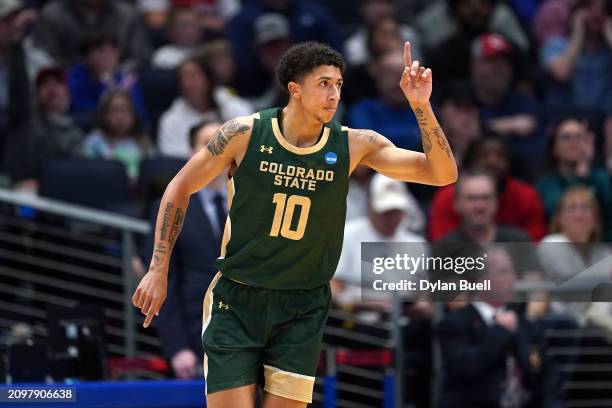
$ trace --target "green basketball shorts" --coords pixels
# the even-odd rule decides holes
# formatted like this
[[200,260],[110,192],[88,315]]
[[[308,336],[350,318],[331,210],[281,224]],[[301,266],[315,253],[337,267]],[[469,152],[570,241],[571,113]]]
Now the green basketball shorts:
[[321,349],[323,333],[330,306],[331,294],[329,283],[311,290],[278,290],[252,287],[226,278],[218,272],[208,289],[204,301],[203,325],[204,369],[207,394],[255,383],[264,384],[264,391],[290,399],[310,403]]

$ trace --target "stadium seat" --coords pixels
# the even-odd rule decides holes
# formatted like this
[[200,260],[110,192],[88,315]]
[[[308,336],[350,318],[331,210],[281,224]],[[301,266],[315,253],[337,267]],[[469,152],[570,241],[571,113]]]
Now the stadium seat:
[[175,158],[163,158],[147,159],[142,162],[140,168],[140,173],[138,188],[141,196],[152,199],[160,196],[168,183],[178,172],[187,161]]
[[116,208],[125,205],[130,199],[129,181],[123,164],[116,161],[104,160],[72,159],[59,159],[50,161],[45,167],[40,190],[42,196],[84,206],[111,211]]

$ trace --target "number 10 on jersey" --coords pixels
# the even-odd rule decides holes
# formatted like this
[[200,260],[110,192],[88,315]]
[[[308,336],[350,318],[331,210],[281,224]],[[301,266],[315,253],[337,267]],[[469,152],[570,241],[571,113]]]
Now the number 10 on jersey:
[[[309,197],[294,195],[290,195],[287,199],[287,194],[283,193],[275,193],[273,197],[273,202],[276,206],[271,230],[269,235],[273,237],[279,237],[279,232],[282,237],[294,240],[299,240],[303,237],[308,219],[311,202]],[[291,229],[294,213],[297,206],[300,206],[299,220],[295,229]]]

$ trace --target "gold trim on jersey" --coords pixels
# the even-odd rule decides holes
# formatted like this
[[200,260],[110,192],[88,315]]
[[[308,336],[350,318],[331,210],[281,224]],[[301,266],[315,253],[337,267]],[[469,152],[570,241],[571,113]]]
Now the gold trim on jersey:
[[235,192],[234,179],[230,178],[227,183],[228,208],[228,214],[227,216],[222,239],[220,255],[219,258],[223,259],[225,257],[227,245],[231,237],[231,220],[229,215],[233,199]]
[[329,127],[324,127],[323,134],[320,139],[315,145],[308,147],[298,147],[293,145],[286,140],[282,134],[278,122],[278,118],[271,118],[272,129],[275,136],[277,140],[283,147],[291,152],[302,155],[314,153],[322,149],[326,143],[329,137],[330,129]]
[[341,126],[341,131],[348,131],[349,129],[349,127],[347,126],[343,126],[345,125]]
[[[203,302],[202,333],[203,338],[204,333],[210,322],[212,314],[213,296],[213,290],[219,280],[222,276],[221,272],[217,272],[206,292]],[[208,358],[205,352],[204,354],[203,363],[204,376],[207,377],[208,371]],[[207,393],[207,385],[205,388],[205,393]]]
[[264,391],[289,399],[308,403],[312,403],[312,396],[315,379],[314,377],[303,375],[281,370],[275,367],[264,364],[264,372],[265,382]]
[[260,119],[260,114],[258,111],[257,113],[255,113],[251,116],[255,119]]

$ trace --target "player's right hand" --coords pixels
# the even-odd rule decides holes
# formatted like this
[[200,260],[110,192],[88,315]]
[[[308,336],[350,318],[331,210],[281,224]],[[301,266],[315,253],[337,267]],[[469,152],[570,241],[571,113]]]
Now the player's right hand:
[[167,292],[167,267],[165,273],[158,268],[151,268],[145,275],[139,284],[133,296],[132,301],[135,306],[140,309],[142,314],[146,316],[143,327],[147,328],[150,324],[154,316],[158,314],[161,307],[166,298]]

